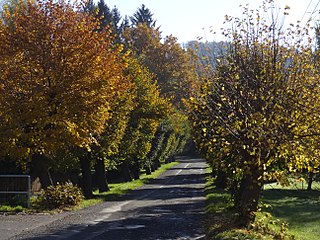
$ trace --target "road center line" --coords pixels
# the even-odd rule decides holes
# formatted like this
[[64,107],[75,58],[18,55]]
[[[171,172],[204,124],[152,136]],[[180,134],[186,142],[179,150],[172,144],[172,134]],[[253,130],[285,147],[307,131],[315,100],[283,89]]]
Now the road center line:
[[183,170],[189,166],[191,164],[189,163],[185,165],[184,169],[180,169],[175,175],[175,176],[179,175],[182,171]]

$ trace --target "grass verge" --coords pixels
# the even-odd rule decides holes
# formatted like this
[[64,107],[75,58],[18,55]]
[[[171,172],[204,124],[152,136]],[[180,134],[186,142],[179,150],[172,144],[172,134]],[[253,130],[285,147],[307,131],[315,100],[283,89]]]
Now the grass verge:
[[288,239],[295,239],[292,235],[288,233],[287,224],[280,219],[277,219],[268,212],[264,210],[258,212],[255,223],[248,228],[238,228],[236,220],[237,219],[237,215],[234,209],[229,193],[225,190],[215,188],[214,183],[214,179],[208,176],[207,177],[207,182],[205,191],[206,193],[206,201],[207,205],[205,226],[207,231],[207,239],[222,239],[226,240],[231,239],[243,240],[258,239],[266,239],[271,240],[275,239],[279,240]]
[[162,165],[159,169],[149,175],[144,174],[140,176],[140,179],[131,181],[131,182],[118,183],[110,184],[109,185],[110,190],[108,192],[102,193],[98,193],[98,191],[95,191],[94,194],[95,198],[91,199],[87,199],[83,200],[80,204],[73,208],[74,209],[79,209],[87,207],[106,201],[110,200],[114,200],[122,195],[143,185],[147,183],[151,180],[156,178],[161,174],[167,170],[178,164],[178,162],[174,162]]
[[[94,191],[94,199],[84,199],[76,206],[61,209],[62,210],[77,210],[110,200],[114,200],[121,196],[129,191],[133,190],[147,183],[151,180],[156,178],[162,173],[169,169],[178,164],[178,162],[171,162],[173,163],[164,164],[157,170],[149,175],[143,174],[140,177],[140,179],[129,182],[121,183],[109,184],[110,191],[103,193],[98,193],[98,191]],[[37,205],[37,201],[36,197],[32,197],[31,202],[31,208],[29,209],[20,205],[18,206],[0,205],[0,212],[10,213],[25,212],[38,212],[39,208]],[[56,209],[48,211],[40,208],[40,211],[50,212],[52,213],[62,211],[60,209]]]
[[16,206],[2,205],[0,207],[0,212],[5,212],[16,213],[26,211],[26,208],[20,205]]

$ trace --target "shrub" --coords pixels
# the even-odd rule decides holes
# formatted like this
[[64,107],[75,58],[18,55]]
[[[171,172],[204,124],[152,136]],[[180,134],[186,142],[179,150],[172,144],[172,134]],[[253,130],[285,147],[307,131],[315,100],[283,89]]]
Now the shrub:
[[45,190],[43,190],[40,196],[40,200],[39,202],[42,207],[51,209],[58,208],[64,208],[70,206],[74,206],[80,203],[80,202],[83,198],[83,195],[81,190],[79,187],[75,186],[70,182],[66,182],[68,183],[60,184],[59,183],[55,186],[50,186]]

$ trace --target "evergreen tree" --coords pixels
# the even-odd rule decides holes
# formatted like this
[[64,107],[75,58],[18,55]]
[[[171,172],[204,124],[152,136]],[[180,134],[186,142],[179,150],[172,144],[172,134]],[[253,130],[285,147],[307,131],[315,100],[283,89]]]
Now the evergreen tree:
[[93,0],[89,0],[87,1],[86,1],[84,6],[83,7],[83,11],[91,14],[94,14],[97,8],[98,7],[94,4]]
[[140,23],[145,24],[149,27],[152,28],[154,28],[156,23],[156,20],[153,19],[153,15],[149,9],[143,4],[142,4],[140,8],[137,9],[137,10],[130,19],[132,23],[132,26],[136,26]]
[[319,68],[317,69],[320,69],[319,66],[318,62],[320,61],[320,26],[318,23],[315,27],[315,35],[316,39],[315,54],[315,66]]
[[97,5],[98,9],[98,16],[100,19],[101,24],[100,25],[101,29],[103,29],[108,25],[110,24],[113,25],[113,17],[112,13],[110,9],[104,1],[105,0],[100,0]]
[[111,12],[112,16],[112,27],[114,32],[116,36],[116,42],[121,43],[122,41],[122,34],[125,28],[129,27],[129,21],[127,17],[121,22],[122,17],[119,11],[116,7],[114,7]]
[[130,20],[127,15],[126,15],[122,21],[120,28],[122,33],[127,29],[130,28]]
[[100,30],[101,30],[107,27],[111,29],[112,33],[115,37],[115,42],[118,43],[122,42],[121,37],[124,29],[128,27],[129,27],[129,22],[128,18],[126,18],[121,22],[122,17],[118,9],[115,7],[112,9],[110,9],[104,0],[100,0],[97,4],[96,6],[93,1],[94,0],[89,0],[84,7],[83,10],[93,15],[100,20]]

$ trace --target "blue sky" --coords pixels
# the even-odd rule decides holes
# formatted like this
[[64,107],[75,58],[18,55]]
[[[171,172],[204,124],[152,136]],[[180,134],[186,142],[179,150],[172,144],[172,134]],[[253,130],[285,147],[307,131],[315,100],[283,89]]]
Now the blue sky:
[[[241,16],[241,10],[238,5],[249,3],[250,8],[255,8],[260,5],[261,1],[257,0],[104,0],[109,7],[117,6],[122,16],[128,15],[131,16],[141,4],[145,4],[151,11],[157,21],[157,26],[159,26],[160,24],[163,37],[167,35],[171,34],[177,37],[179,42],[184,42],[197,39],[197,37],[201,37],[205,40],[211,41],[214,40],[221,40],[219,35],[214,36],[210,33],[210,29],[219,33],[226,14],[233,16]],[[320,0],[278,0],[277,3],[279,7],[290,6],[290,15],[286,17],[285,22],[288,23],[295,22],[302,19],[302,22],[304,22],[312,15],[315,19],[319,20]]]

